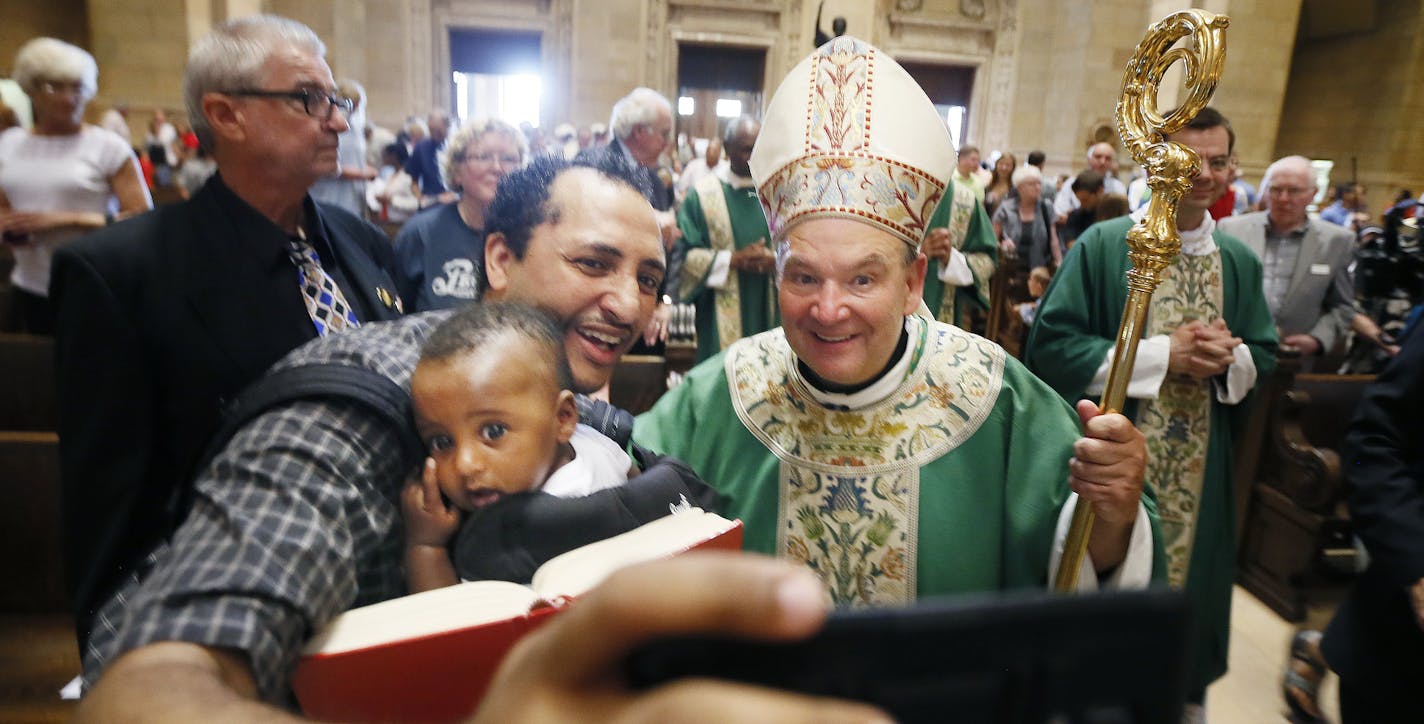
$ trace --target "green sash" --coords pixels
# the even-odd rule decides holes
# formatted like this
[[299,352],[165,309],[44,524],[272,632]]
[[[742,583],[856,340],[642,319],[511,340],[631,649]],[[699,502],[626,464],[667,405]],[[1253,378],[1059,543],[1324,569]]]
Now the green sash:
[[[736,246],[722,181],[714,174],[706,174],[693,185],[698,194],[708,233],[708,244],[714,255],[719,251],[736,252]],[[714,303],[720,348],[725,349],[742,337],[739,285],[739,275],[736,269],[730,269],[725,283],[721,289],[715,290]]]
[[[947,227],[953,249],[961,249],[967,237],[967,231],[978,201],[974,193],[966,184],[951,183],[953,193]],[[982,254],[967,254],[966,259],[975,277],[975,283],[982,298],[988,299],[988,283],[994,271],[994,260]],[[959,321],[955,315],[957,288],[946,284],[936,319],[947,324],[958,325]],[[941,264],[946,264],[947,260],[941,260]]]
[[[1141,402],[1136,424],[1145,436],[1149,460],[1146,478],[1159,487],[1159,511],[1170,585],[1180,589],[1186,582],[1200,506],[1209,441],[1213,382],[1170,372],[1164,379],[1157,399]],[[1154,293],[1147,326],[1147,336],[1170,334],[1179,326],[1194,319],[1207,323],[1223,316],[1222,256],[1218,250],[1203,256],[1179,255]]]

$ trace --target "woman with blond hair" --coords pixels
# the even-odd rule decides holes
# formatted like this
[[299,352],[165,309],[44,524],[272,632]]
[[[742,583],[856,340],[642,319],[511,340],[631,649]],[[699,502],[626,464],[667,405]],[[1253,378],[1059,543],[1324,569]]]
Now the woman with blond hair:
[[485,213],[493,199],[500,179],[506,174],[522,166],[527,158],[527,144],[519,130],[501,120],[475,120],[451,134],[438,160],[443,182],[447,188],[459,194],[459,200],[423,210],[402,227],[395,240],[395,252],[397,259],[396,282],[407,311],[423,311],[459,306],[476,300],[483,283]]
[[113,133],[83,122],[84,109],[97,90],[97,66],[91,54],[63,41],[41,37],[23,44],[15,60],[13,77],[31,100],[34,120],[32,130],[16,127],[0,133],[0,234],[16,259],[11,277],[21,328],[35,335],[53,332],[53,311],[48,292],[52,256],[59,246],[118,217],[146,210],[153,206],[133,153],[126,140]]

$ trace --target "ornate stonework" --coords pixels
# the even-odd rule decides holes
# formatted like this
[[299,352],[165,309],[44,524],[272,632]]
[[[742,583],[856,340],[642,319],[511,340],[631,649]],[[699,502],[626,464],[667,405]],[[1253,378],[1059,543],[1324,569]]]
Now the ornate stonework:
[[932,3],[915,3],[913,9],[898,0],[881,0],[879,28],[880,47],[897,59],[933,64],[973,67],[975,75],[970,101],[967,140],[987,148],[1007,147],[1013,107],[1016,52],[1019,41],[1019,0],[962,0]]
[[802,39],[800,24],[802,3],[797,0],[648,0],[643,63],[646,70],[643,76],[647,85],[670,95],[676,90],[678,49],[680,43],[689,41],[710,45],[722,44],[743,47],[761,47],[767,50],[764,91],[769,96],[786,72],[804,57],[811,48]]

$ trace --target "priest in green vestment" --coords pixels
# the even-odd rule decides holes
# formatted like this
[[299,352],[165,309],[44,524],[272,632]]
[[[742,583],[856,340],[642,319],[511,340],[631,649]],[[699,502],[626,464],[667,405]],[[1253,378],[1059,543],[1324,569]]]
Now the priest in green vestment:
[[[1128,391],[1127,411],[1147,439],[1149,462],[1147,477],[1157,494],[1169,584],[1186,590],[1197,615],[1199,637],[1191,684],[1198,704],[1207,685],[1225,672],[1235,551],[1232,442],[1249,412],[1249,392],[1275,365],[1276,330],[1262,291],[1262,264],[1239,240],[1217,231],[1207,210],[1228,187],[1234,135],[1226,118],[1209,107],[1169,139],[1194,149],[1203,163],[1191,191],[1180,200],[1177,218],[1182,248],[1155,292]],[[1126,234],[1134,220],[1124,218],[1094,225],[1076,241],[1043,298],[1026,347],[1025,361],[1030,369],[1068,400],[1101,394],[1127,294],[1125,274],[1128,269]]]
[[761,126],[754,118],[743,116],[729,124],[723,140],[729,163],[702,177],[691,189],[676,216],[688,252],[681,271],[683,300],[696,304],[697,360],[703,361],[740,338],[771,329],[779,323],[773,281],[774,256],[769,246],[770,235],[747,164]]
[[982,204],[970,189],[951,181],[929,222],[929,231],[921,248],[928,258],[928,267],[923,296],[927,308],[938,321],[968,329],[968,315],[973,308],[987,312],[990,305],[989,288],[991,279],[997,267],[998,249],[991,222]]
[[1140,435],[1122,415],[1102,415],[1087,401],[1076,412],[997,345],[919,314],[928,261],[918,249],[951,170],[954,149],[929,100],[902,68],[864,42],[844,35],[821,47],[793,70],[772,99],[750,164],[777,254],[777,288],[783,327],[739,340],[695,369],[635,423],[634,441],[685,460],[726,497],[723,513],[743,519],[746,548],[800,562],[817,574],[838,606],[901,604],[925,595],[1046,587],[1078,495],[1099,517],[1078,577],[1082,588],[1146,585],[1161,564],[1154,561],[1153,504],[1142,492],[1146,450]]

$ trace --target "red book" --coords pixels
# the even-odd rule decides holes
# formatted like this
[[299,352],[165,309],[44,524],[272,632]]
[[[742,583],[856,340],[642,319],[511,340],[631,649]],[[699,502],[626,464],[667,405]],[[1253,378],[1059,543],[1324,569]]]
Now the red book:
[[353,609],[336,618],[308,642],[291,683],[305,714],[316,719],[350,721],[451,721],[467,717],[475,710],[503,657],[521,637],[542,624],[618,568],[695,549],[741,550],[743,524],[695,508],[670,515],[618,536],[590,544],[551,559],[539,568],[529,586],[499,581],[470,582]]

